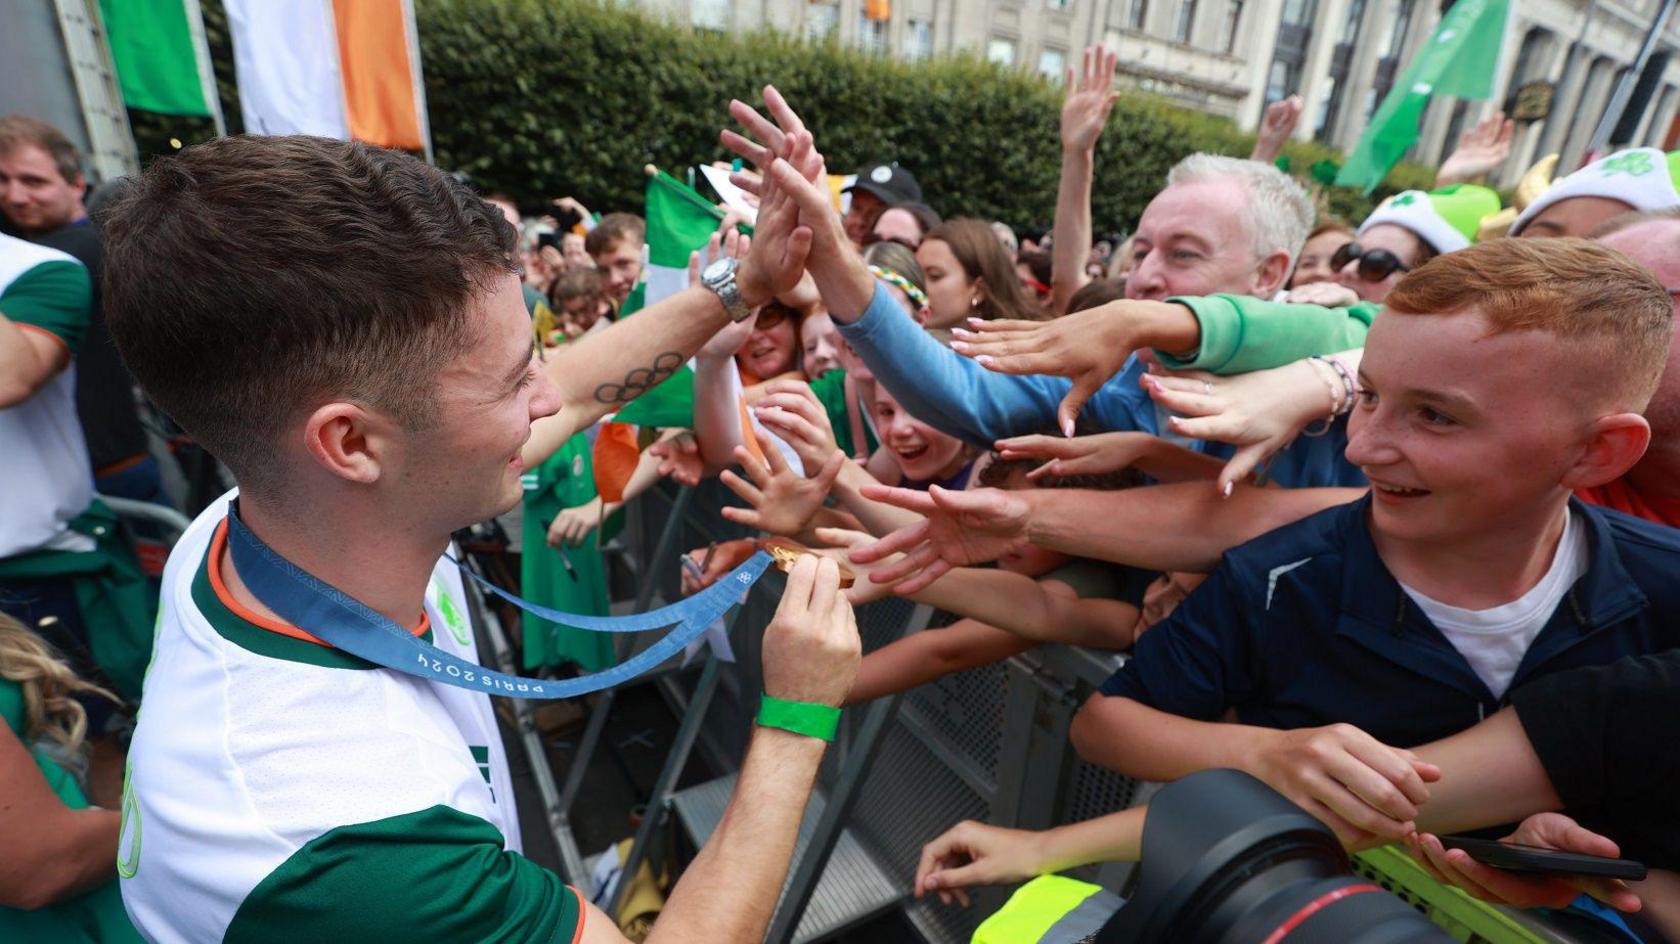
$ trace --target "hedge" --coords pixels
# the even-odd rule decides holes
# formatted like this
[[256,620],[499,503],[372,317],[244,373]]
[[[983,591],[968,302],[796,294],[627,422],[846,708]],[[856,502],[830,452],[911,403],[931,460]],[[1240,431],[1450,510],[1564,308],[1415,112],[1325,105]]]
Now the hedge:
[[[814,44],[770,31],[741,36],[697,31],[599,0],[417,0],[416,6],[435,156],[440,167],[467,171],[483,188],[506,191],[534,209],[552,197],[571,193],[596,210],[640,208],[647,162],[670,170],[729,156],[715,141],[731,96],[754,102],[763,83],[776,83],[812,127],[833,171],[852,169],[878,159],[896,159],[915,172],[932,204],[943,213],[1005,220],[1026,230],[1049,227],[1058,174],[1060,88],[1036,76],[965,55],[912,64],[877,57],[830,42]],[[1246,156],[1253,142],[1227,121],[1172,105],[1159,97],[1128,92],[1117,102],[1098,150],[1093,215],[1098,230],[1128,230],[1175,160],[1197,149]],[[240,128],[225,14],[218,0],[203,0],[206,26],[230,131]],[[1430,183],[1430,170],[1401,166],[1371,199],[1346,188],[1328,188],[1323,198],[1333,212],[1356,221],[1389,191]],[[144,153],[165,152],[171,135],[189,143],[208,136],[207,123],[132,113]],[[1286,153],[1297,172],[1337,155],[1315,144],[1292,143]]]

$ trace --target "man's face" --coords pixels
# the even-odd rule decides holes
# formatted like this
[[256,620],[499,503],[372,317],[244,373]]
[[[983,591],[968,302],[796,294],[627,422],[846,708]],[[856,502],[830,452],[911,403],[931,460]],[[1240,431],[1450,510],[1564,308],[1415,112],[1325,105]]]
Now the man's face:
[[872,228],[886,208],[886,204],[874,194],[862,189],[855,189],[850,192],[851,201],[843,220],[845,232],[854,245],[861,246],[866,242]]
[[1202,296],[1217,293],[1270,296],[1278,286],[1261,282],[1261,260],[1254,256],[1253,242],[1243,220],[1243,208],[1249,199],[1244,186],[1233,178],[1217,178],[1170,187],[1158,194],[1145,209],[1132,242],[1133,267],[1127,276],[1126,296],[1131,299],[1163,300],[1175,296]]
[[1603,197],[1583,196],[1560,201],[1547,208],[1528,222],[1519,234],[1520,238],[1583,237],[1614,217],[1631,211],[1634,207],[1622,201]]
[[[1680,302],[1674,294],[1680,290],[1680,220],[1664,219],[1644,222],[1619,231],[1598,241],[1620,251],[1652,272],[1663,286],[1669,289],[1672,302]],[[1653,444],[1673,443],[1680,434],[1680,340],[1671,342],[1667,362],[1657,388],[1644,414],[1651,427]],[[1680,324],[1680,304],[1676,304],[1675,316]]]
[[436,426],[405,437],[404,454],[410,457],[399,479],[405,499],[426,510],[439,526],[453,530],[515,508],[522,497],[520,478],[525,469],[519,455],[535,420],[557,413],[560,403],[558,390],[532,363],[531,329],[517,278],[507,275],[497,277],[493,289],[474,302],[478,334],[456,358],[437,372],[433,385],[438,398]]
[[1585,363],[1554,335],[1533,331],[1490,334],[1488,322],[1475,310],[1453,315],[1386,314],[1371,325],[1360,373],[1365,392],[1351,417],[1346,457],[1364,471],[1372,485],[1372,528],[1382,538],[1414,544],[1450,545],[1503,531],[1522,532],[1557,511],[1568,490],[1560,483],[1581,453],[1592,418],[1573,393],[1590,386],[1601,365]]
[[592,258],[601,275],[606,292],[615,303],[622,304],[633,289],[641,273],[643,243],[623,238]]
[[83,202],[87,186],[81,174],[70,180],[65,179],[47,150],[32,144],[20,144],[0,156],[0,208],[12,224],[29,236],[45,233],[81,219],[85,214]]
[[898,208],[892,208],[881,212],[872,229],[875,240],[896,242],[914,250],[920,245],[923,235],[920,225],[910,211]]
[[584,237],[573,232],[568,232],[561,237],[560,249],[564,263],[567,269],[591,268],[594,264],[585,249],[585,241]]

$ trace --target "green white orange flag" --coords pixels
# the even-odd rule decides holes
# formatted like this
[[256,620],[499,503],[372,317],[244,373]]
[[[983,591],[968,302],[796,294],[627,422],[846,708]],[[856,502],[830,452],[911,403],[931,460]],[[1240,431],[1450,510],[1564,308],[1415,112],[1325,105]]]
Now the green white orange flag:
[[1418,139],[1421,118],[1432,95],[1440,94],[1487,101],[1492,97],[1500,65],[1502,44],[1512,5],[1510,0],[1458,0],[1441,20],[1436,29],[1395,82],[1335,179],[1336,185],[1358,187],[1369,194]]
[[410,0],[225,0],[235,59],[245,131],[258,134],[309,134],[364,141],[387,147],[429,152],[429,138],[414,13]]
[[175,115],[211,117],[220,115],[198,0],[100,0],[100,11],[125,106],[130,108]]
[[[704,250],[723,214],[700,194],[662,171],[649,177],[646,196],[646,255],[642,279],[626,301],[620,317],[629,315],[687,287],[687,266],[690,253]],[[691,368],[684,365],[677,373],[618,412],[616,420],[648,427],[693,427],[694,378]]]

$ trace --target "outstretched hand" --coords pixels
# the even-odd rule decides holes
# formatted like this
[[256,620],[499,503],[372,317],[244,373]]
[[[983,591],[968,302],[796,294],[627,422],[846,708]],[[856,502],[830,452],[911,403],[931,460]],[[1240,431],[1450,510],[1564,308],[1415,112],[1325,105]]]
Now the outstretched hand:
[[1073,68],[1067,69],[1065,85],[1066,93],[1061,112],[1061,140],[1064,149],[1070,151],[1089,151],[1094,148],[1118,95],[1113,89],[1118,54],[1097,43],[1084,50],[1082,67],[1077,74]]
[[830,455],[838,451],[837,441],[826,409],[806,382],[793,379],[777,379],[763,386],[763,394],[753,408],[758,420],[785,441],[807,468],[817,468],[824,464]]
[[992,488],[953,491],[934,485],[925,492],[867,484],[859,490],[864,497],[919,513],[925,520],[893,532],[871,545],[855,549],[850,557],[861,565],[879,561],[894,553],[904,553],[904,558],[874,571],[869,577],[874,582],[893,585],[899,594],[915,594],[955,567],[989,562],[1025,545],[1029,506],[1019,494]]
[[1130,328],[1131,302],[1118,301],[1044,322],[970,319],[970,330],[955,328],[952,349],[975,360],[992,371],[1013,374],[1043,374],[1070,378],[1074,383],[1058,407],[1058,424],[1065,436],[1072,436],[1076,418],[1088,400],[1122,368],[1136,346]]
[[730,521],[784,536],[798,534],[806,529],[819,511],[846,457],[838,450],[833,450],[820,465],[807,465],[817,470],[812,477],[806,478],[793,471],[769,437],[759,431],[756,435],[764,457],[763,464],[744,446],[735,446],[734,455],[747,474],[747,480],[729,470],[722,471],[720,478],[724,485],[750,504],[750,508],[725,506],[720,513]]
[[1169,419],[1170,430],[1185,437],[1228,443],[1238,447],[1219,474],[1216,485],[1224,495],[1264,461],[1285,447],[1310,424],[1328,416],[1338,401],[1332,398],[1327,382],[1342,383],[1306,359],[1277,368],[1229,376],[1218,376],[1201,372],[1147,374],[1140,381],[1156,404],[1181,415]]
[[1155,449],[1158,437],[1143,432],[1120,431],[1066,438],[1035,434],[999,440],[995,446],[1001,459],[1040,459],[1046,461],[1027,473],[1027,479],[1036,481],[1048,476],[1100,475],[1128,468]]

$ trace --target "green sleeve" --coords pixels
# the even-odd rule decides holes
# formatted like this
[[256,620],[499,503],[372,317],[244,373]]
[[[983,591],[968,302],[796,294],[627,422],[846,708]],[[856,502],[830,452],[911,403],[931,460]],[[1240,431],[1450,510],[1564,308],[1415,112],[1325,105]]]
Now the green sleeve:
[[570,944],[582,919],[579,897],[553,873],[502,847],[502,835],[491,823],[441,804],[419,812],[333,829],[308,842],[259,883],[240,905],[225,934],[224,942],[373,941],[434,942],[540,942]]
[[46,261],[27,270],[0,291],[0,314],[13,321],[48,331],[67,345],[73,355],[78,351],[91,319],[92,285],[86,270],[78,261]]
[[1168,300],[1188,307],[1200,323],[1201,349],[1190,359],[1181,359],[1161,350],[1156,353],[1163,365],[1175,369],[1200,369],[1219,374],[1233,374],[1282,366],[1312,355],[1325,355],[1362,347],[1369,326],[1381,307],[1364,301],[1344,310],[1319,306],[1266,301],[1242,296],[1219,294],[1205,297],[1176,297]]

